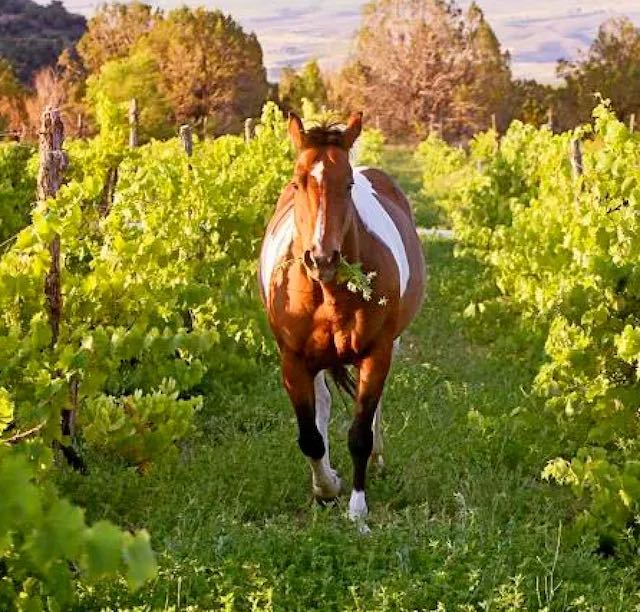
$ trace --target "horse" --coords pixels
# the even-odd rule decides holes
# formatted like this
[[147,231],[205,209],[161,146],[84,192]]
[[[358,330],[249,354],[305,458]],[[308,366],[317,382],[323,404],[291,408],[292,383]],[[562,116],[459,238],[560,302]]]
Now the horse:
[[[300,117],[290,113],[287,130],[297,153],[292,180],[283,188],[262,243],[258,272],[260,293],[279,351],[283,383],[297,417],[299,447],[311,465],[313,494],[320,503],[335,499],[341,491],[342,481],[330,464],[328,428],[332,399],[324,373],[332,374],[335,383],[356,401],[347,444],[353,462],[353,481],[347,516],[363,525],[368,512],[365,491],[367,465],[371,456],[373,465],[383,467],[381,396],[400,335],[420,310],[423,300],[426,272],[422,250],[409,201],[394,180],[379,169],[352,168],[349,154],[362,129],[362,113],[351,114],[346,127],[328,123],[305,130]],[[347,367],[353,366],[358,376],[353,376]]]

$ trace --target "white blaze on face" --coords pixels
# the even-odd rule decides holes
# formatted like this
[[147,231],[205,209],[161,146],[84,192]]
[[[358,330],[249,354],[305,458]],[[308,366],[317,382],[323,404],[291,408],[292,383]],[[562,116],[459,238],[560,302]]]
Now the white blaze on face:
[[312,169],[309,175],[315,178],[319,186],[322,184],[324,171],[324,162],[320,161],[315,164]]
[[[321,245],[324,236],[326,224],[326,208],[324,200],[321,195],[321,204],[318,209],[312,243],[314,245]],[[320,161],[314,165],[310,173],[310,174],[316,181],[320,188],[324,179],[324,162]]]

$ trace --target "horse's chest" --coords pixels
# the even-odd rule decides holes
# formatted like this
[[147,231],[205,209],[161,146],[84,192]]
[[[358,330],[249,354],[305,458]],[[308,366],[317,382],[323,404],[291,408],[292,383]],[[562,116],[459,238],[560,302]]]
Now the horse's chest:
[[357,358],[366,348],[368,341],[368,335],[367,318],[363,312],[358,310],[345,312],[328,306],[324,306],[315,311],[311,325],[311,331],[306,342],[304,350],[305,354],[311,358],[320,361],[330,360],[336,358],[342,361],[347,361]]

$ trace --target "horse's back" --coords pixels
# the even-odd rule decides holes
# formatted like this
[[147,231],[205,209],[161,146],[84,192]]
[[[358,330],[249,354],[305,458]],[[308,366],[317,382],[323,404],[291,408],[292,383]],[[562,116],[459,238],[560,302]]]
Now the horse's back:
[[378,194],[384,196],[396,207],[409,217],[415,226],[413,213],[410,202],[395,180],[385,172],[378,168],[363,167],[355,169],[364,175],[372,184]]

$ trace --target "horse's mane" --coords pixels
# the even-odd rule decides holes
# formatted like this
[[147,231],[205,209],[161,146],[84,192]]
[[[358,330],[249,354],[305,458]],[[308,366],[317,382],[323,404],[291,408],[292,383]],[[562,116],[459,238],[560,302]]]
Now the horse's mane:
[[343,137],[344,125],[334,120],[324,120],[317,123],[305,131],[305,145],[310,148],[316,148],[333,145],[339,147],[343,147]]

